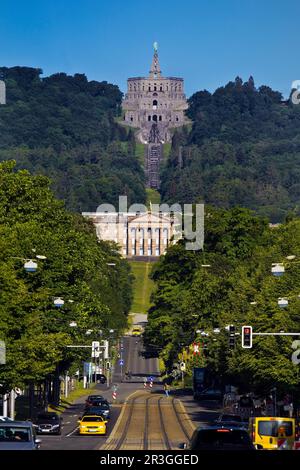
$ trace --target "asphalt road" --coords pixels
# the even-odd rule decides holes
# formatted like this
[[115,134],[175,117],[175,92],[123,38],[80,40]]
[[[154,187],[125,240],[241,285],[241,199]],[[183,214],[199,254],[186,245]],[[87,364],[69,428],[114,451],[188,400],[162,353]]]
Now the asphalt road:
[[[145,358],[142,353],[143,349],[142,342],[139,338],[129,337],[124,337],[122,341],[123,347],[119,352],[123,359],[124,363],[122,370],[119,362],[116,366],[113,375],[112,385],[117,385],[117,403],[112,405],[111,416],[107,426],[108,431],[106,436],[81,436],[77,434],[77,421],[82,415],[83,410],[86,397],[80,398],[63,413],[63,422],[64,424],[61,436],[43,435],[39,436],[42,441],[41,450],[88,450],[99,449],[106,441],[117,420],[122,407],[121,403],[131,394],[135,391],[144,389],[144,377],[148,377],[152,376],[154,380],[153,390],[158,390],[163,388],[159,380],[158,361],[154,358]],[[90,393],[100,393],[112,403],[112,388],[105,385],[98,384],[96,388]],[[132,374],[131,380],[125,380],[125,371],[130,370]],[[87,389],[87,395],[89,394]]]

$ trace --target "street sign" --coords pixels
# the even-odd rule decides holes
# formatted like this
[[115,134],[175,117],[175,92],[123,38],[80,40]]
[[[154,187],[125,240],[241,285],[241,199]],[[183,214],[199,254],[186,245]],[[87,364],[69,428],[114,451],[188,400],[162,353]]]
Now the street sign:
[[93,341],[92,344],[92,357],[94,358],[98,358],[100,354],[100,342],[98,341]]
[[180,370],[184,372],[186,370],[186,366],[185,362],[181,362],[180,365]]
[[119,365],[122,366],[124,365],[124,360],[122,359],[119,360]]
[[200,354],[200,344],[198,343],[193,343],[193,353],[194,355],[199,354]]

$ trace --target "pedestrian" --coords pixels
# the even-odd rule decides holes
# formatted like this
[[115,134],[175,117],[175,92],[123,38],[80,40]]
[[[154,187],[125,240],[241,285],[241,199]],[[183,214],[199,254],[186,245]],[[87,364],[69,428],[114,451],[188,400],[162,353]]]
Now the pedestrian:
[[168,384],[166,382],[164,385],[164,389],[166,397],[169,397],[169,388],[170,388]]

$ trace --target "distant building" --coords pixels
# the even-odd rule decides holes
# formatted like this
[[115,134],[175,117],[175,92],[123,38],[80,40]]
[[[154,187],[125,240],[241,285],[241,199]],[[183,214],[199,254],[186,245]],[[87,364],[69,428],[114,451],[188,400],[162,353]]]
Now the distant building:
[[179,237],[175,230],[174,218],[168,214],[147,212],[143,213],[132,213],[100,212],[88,213],[81,213],[85,217],[93,221],[99,241],[100,240],[112,241],[118,244],[120,248],[120,252],[123,257],[135,259],[154,259],[165,253],[167,248],[170,244],[174,244]]
[[185,111],[188,107],[187,101],[184,92],[184,82],[182,78],[174,77],[162,77],[157,50],[157,43],[154,43],[154,53],[150,72],[148,77],[135,77],[127,79],[127,92],[123,101],[122,107],[125,112],[124,119],[125,124],[139,129],[137,136],[138,140],[143,143],[148,143],[151,128],[153,123],[157,124],[162,143],[171,141],[171,136],[170,129],[184,125],[188,121],[185,115]]

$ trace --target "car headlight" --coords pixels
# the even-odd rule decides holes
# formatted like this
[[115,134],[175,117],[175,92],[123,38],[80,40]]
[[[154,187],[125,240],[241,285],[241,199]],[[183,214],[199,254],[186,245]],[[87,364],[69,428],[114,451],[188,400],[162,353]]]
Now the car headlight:
[[52,425],[53,430],[54,428],[58,428],[59,426],[59,424],[55,424],[57,425]]

